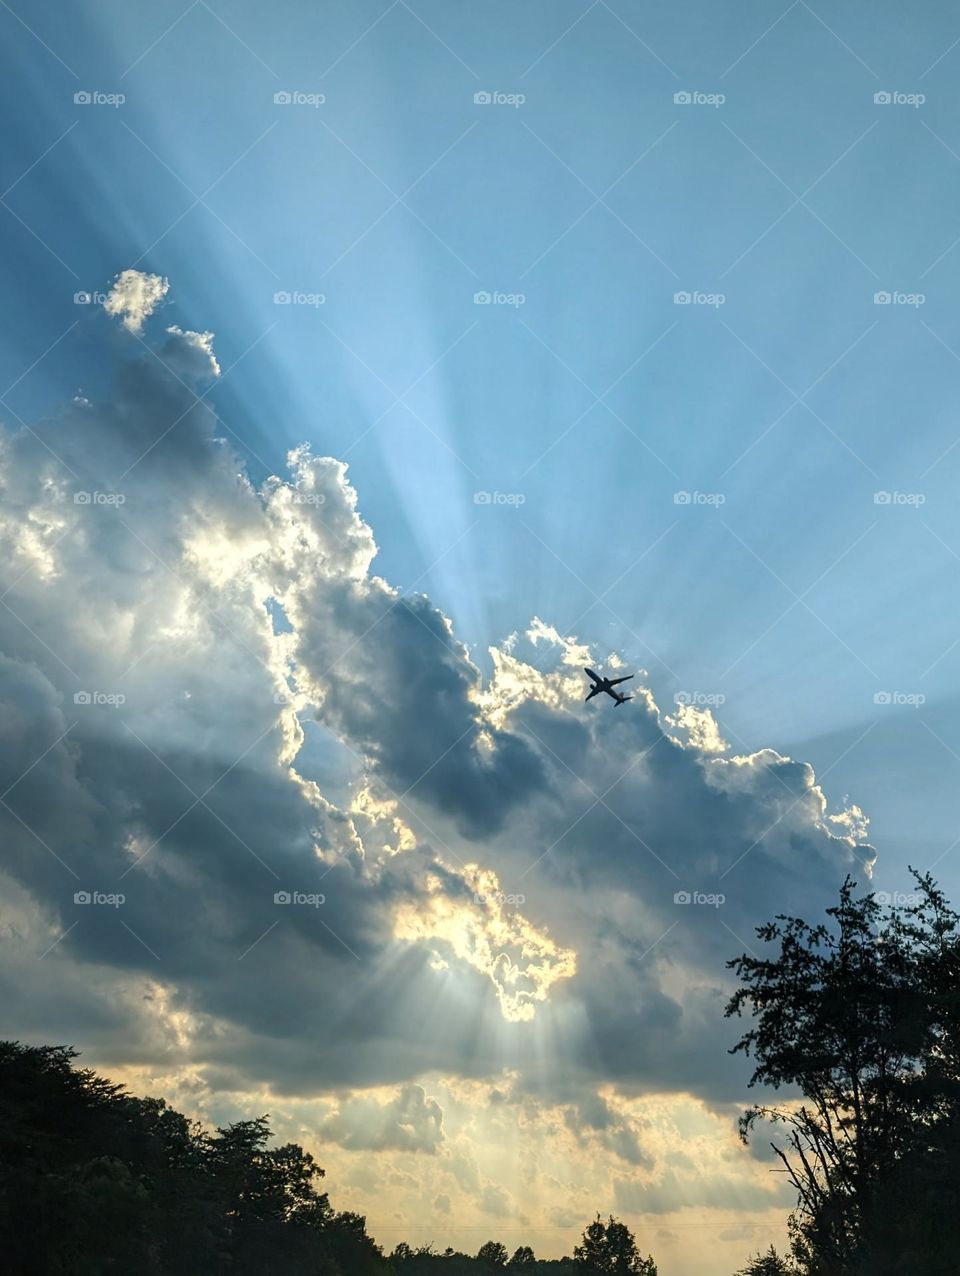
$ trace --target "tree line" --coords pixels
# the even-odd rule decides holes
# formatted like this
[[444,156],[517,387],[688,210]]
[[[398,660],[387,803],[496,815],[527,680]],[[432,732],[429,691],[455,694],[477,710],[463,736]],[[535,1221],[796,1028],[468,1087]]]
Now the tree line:
[[325,1173],[297,1143],[273,1146],[267,1117],[240,1121],[210,1132],[157,1098],[138,1098],[87,1068],[77,1066],[73,1048],[3,1042],[0,1049],[0,1260],[11,1276],[321,1276],[455,1276],[520,1270],[528,1275],[618,1272],[657,1276],[655,1264],[640,1255],[629,1229],[613,1217],[589,1223],[571,1259],[538,1260],[530,1246],[521,1246],[511,1255],[498,1241],[485,1242],[475,1256],[401,1244],[388,1256],[368,1234],[364,1216],[334,1209],[320,1185]]
[[[914,894],[886,905],[848,879],[824,920],[814,923],[782,914],[756,932],[766,954],[744,954],[728,963],[739,982],[726,1015],[748,1019],[733,1049],[754,1061],[751,1082],[765,1093],[740,1119],[741,1138],[769,1140],[774,1167],[787,1178],[796,1196],[785,1256],[772,1247],[750,1261],[736,1276],[956,1276],[960,1266],[960,920],[931,877],[917,874]],[[0,1043],[0,1255],[13,1276],[355,1276],[482,1276],[502,1272],[582,1276],[598,1273],[658,1276],[654,1258],[642,1254],[629,1228],[615,1217],[595,1217],[568,1258],[539,1260],[528,1245],[510,1252],[498,1240],[485,1241],[475,1256],[400,1243],[389,1255],[368,1235],[364,1216],[334,1209],[322,1187],[323,1171],[297,1143],[274,1146],[266,1116],[209,1131],[156,1098],[139,1098],[77,1063],[73,1048]]]

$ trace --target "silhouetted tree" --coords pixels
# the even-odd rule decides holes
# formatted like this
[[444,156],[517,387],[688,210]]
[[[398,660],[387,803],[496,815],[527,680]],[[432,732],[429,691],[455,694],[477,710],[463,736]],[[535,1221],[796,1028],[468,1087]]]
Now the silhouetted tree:
[[743,1268],[739,1270],[736,1276],[793,1276],[798,1270],[784,1258],[780,1257],[772,1244],[765,1254],[758,1254]]
[[156,1099],[138,1099],[88,1070],[74,1067],[75,1051],[60,1047],[31,1047],[0,1042],[0,1253],[4,1269],[25,1276],[110,1276],[131,1271],[140,1276],[184,1276],[201,1271],[216,1276],[255,1276],[281,1271],[292,1276],[388,1276],[390,1268],[366,1232],[362,1216],[335,1213],[316,1185],[323,1173],[310,1156],[294,1143],[271,1149],[266,1117],[236,1123],[209,1134]]
[[508,1260],[508,1252],[502,1242],[488,1241],[481,1246],[477,1255],[479,1261],[493,1267],[505,1267]]
[[[960,950],[957,937],[958,918],[930,878],[917,875],[917,895],[907,907],[883,908],[873,895],[855,898],[855,884],[848,878],[824,925],[782,915],[757,931],[761,940],[778,948],[770,959],[745,955],[729,963],[743,983],[728,1005],[727,1014],[752,1013],[752,1025],[733,1049],[751,1054],[757,1063],[750,1083],[797,1088],[803,1096],[801,1104],[755,1105],[741,1119],[741,1135],[746,1141],[762,1119],[782,1128],[786,1138],[772,1145],[797,1193],[797,1208],[791,1220],[794,1257],[808,1276],[854,1276],[922,1270],[925,1276],[952,1270],[937,1263],[933,1246],[949,1253],[955,1271],[960,1224],[940,1224],[924,1239],[915,1223],[936,1217],[938,1200],[951,1191],[948,1167],[957,1168],[957,1124],[960,1087]],[[890,1208],[903,1195],[912,1200],[912,1219]]]
[[508,1265],[511,1268],[519,1268],[533,1265],[537,1262],[533,1249],[528,1246],[519,1246],[513,1255]]
[[643,1258],[639,1253],[634,1237],[624,1223],[611,1216],[605,1224],[598,1214],[596,1219],[585,1229],[581,1244],[575,1248],[574,1255],[579,1271],[586,1273],[620,1273],[641,1276],[657,1276],[657,1269],[652,1257]]

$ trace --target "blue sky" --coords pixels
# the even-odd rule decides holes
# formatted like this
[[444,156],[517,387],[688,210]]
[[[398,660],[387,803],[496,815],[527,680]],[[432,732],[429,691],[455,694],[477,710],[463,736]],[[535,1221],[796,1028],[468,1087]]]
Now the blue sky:
[[539,616],[559,632],[643,670],[661,707],[680,694],[714,705],[721,731],[738,752],[768,747],[813,766],[833,801],[857,804],[870,818],[879,889],[908,890],[907,864],[931,866],[956,899],[960,661],[957,627],[960,338],[960,112],[954,87],[960,24],[947,5],[849,4],[649,5],[561,0],[458,6],[426,0],[331,5],[166,2],[137,7],[114,2],[0,11],[8,67],[0,92],[8,127],[0,169],[4,310],[0,381],[7,428],[53,418],[71,396],[108,397],[118,359],[143,352],[78,292],[103,292],[128,268],[170,279],[162,324],[213,332],[222,375],[207,397],[254,483],[284,469],[286,452],[300,444],[347,462],[360,513],[380,548],[373,570],[401,590],[427,593],[488,677],[494,647]]

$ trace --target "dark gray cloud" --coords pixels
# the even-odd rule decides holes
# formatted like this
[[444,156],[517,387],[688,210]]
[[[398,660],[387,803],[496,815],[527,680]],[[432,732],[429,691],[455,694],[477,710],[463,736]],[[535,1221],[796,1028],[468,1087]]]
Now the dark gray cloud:
[[565,1124],[584,1146],[598,1143],[619,1158],[633,1166],[651,1168],[654,1160],[643,1148],[636,1129],[620,1114],[615,1112],[599,1094],[584,1093],[565,1113]]

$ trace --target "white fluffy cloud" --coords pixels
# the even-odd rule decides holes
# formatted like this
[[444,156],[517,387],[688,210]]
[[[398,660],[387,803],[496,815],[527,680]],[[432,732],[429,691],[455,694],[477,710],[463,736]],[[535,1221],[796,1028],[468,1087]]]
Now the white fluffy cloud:
[[139,333],[146,321],[169,291],[169,281],[163,277],[127,268],[117,276],[111,287],[103,304],[108,314],[120,318],[126,328],[133,333]]
[[165,348],[170,367],[182,369],[182,374],[194,379],[201,379],[205,377],[220,377],[221,369],[213,349],[214,334],[208,331],[203,333],[182,329],[174,325],[166,330],[173,339]]

